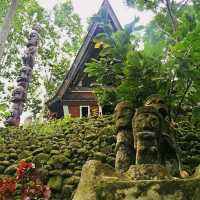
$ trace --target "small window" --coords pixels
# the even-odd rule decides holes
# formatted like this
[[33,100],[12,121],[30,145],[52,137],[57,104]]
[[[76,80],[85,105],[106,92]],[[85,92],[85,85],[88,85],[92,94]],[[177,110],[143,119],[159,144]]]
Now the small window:
[[80,115],[81,119],[83,117],[89,117],[90,115],[90,106],[80,106]]

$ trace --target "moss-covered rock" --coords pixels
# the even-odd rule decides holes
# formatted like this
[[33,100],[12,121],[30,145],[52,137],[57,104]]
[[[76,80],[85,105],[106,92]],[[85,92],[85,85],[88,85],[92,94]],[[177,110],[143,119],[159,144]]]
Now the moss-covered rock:
[[41,153],[37,154],[33,159],[33,162],[37,165],[41,165],[46,164],[50,157],[50,155],[45,153]]
[[[73,200],[199,200],[200,182],[200,177],[198,172],[196,176],[185,179],[170,178],[159,180],[134,180],[132,175],[130,176],[130,171],[121,175],[117,172],[110,166],[106,164],[103,164],[99,161],[88,161],[84,166],[82,172],[81,179],[77,190]],[[156,170],[155,166],[152,166],[152,169]],[[134,170],[136,168],[132,167],[133,168],[129,170]],[[140,168],[144,169],[144,165]],[[141,167],[138,164],[137,168]],[[150,166],[146,167],[149,168]]]
[[3,174],[6,167],[2,165],[0,165],[0,174]]
[[69,159],[63,155],[55,155],[51,156],[50,160],[48,160],[47,164],[51,165],[55,168],[60,169],[64,167],[62,166],[64,166],[71,161],[69,160],[71,159]]
[[7,160],[7,159],[9,155],[10,154],[4,153],[0,153],[0,161],[2,161]]
[[70,199],[71,196],[73,191],[74,191],[74,186],[70,185],[64,185],[62,189],[62,196],[66,199]]
[[107,155],[103,154],[105,153],[99,152],[95,152],[93,155],[93,156],[95,160],[99,160],[103,162],[105,162],[106,161]]
[[12,153],[9,153],[8,159],[12,159],[17,160],[18,158],[18,154],[14,152],[10,152]]
[[0,161],[0,165],[8,167],[6,166],[9,166],[11,163],[9,161],[3,160],[5,161]]
[[[53,190],[53,195],[52,199],[61,200],[70,200],[70,198],[63,196],[63,189],[64,185],[70,186],[70,191],[73,187],[72,195],[75,190],[80,177],[80,173],[85,162],[94,158],[114,166],[115,160],[115,153],[116,131],[115,127],[113,124],[112,116],[106,116],[106,117],[82,119],[66,119],[54,121],[43,124],[38,124],[25,128],[8,128],[0,129],[0,138],[1,142],[0,149],[0,177],[5,177],[5,171],[10,174],[14,172],[14,168],[9,166],[17,165],[21,159],[34,163],[41,169],[41,177],[45,184],[53,177],[60,176],[63,178],[64,182],[68,181],[67,183],[63,183],[59,191]],[[176,137],[182,152],[181,159],[182,159],[183,169],[193,174],[195,167],[199,164],[200,152],[199,154],[200,146],[200,130],[184,122],[177,127],[177,132]]]
[[48,185],[50,188],[51,189],[54,191],[60,191],[62,187],[62,181],[63,181],[61,176],[54,176],[50,177],[50,178],[48,182]]
[[67,177],[68,177],[72,176],[73,172],[72,170],[68,169],[64,170],[62,170],[61,175]]
[[6,175],[14,175],[16,171],[17,165],[16,164],[12,164],[14,165],[10,165],[9,168],[8,166],[4,172]]
[[79,183],[80,177],[78,176],[72,176],[70,177],[65,179],[64,182],[65,184],[72,185],[77,185]]

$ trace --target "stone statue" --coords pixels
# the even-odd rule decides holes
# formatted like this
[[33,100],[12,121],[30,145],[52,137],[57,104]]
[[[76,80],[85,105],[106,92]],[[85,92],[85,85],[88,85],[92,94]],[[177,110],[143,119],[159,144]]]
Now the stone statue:
[[38,34],[37,29],[41,27],[35,27],[36,30],[32,30],[32,31],[29,36],[28,39],[27,47],[37,46],[38,44]]
[[37,49],[35,48],[37,47],[32,46],[34,47],[29,46],[27,50],[25,51],[25,55],[22,57],[23,63],[25,66],[29,66],[29,67],[33,68],[34,64],[34,59],[35,61],[34,56],[35,54]]
[[11,102],[16,103],[20,104],[18,103],[20,102],[24,102],[26,98],[26,94],[24,88],[22,86],[18,86],[12,93],[12,95]]
[[151,106],[157,109],[159,113],[163,116],[164,120],[168,115],[168,107],[166,102],[164,98],[159,95],[155,94],[156,95],[151,95],[151,96],[147,98],[146,103],[145,101],[144,106]]
[[26,99],[28,86],[32,75],[32,70],[34,66],[35,57],[36,55],[38,42],[39,38],[39,34],[38,32],[40,28],[39,26],[35,26],[28,36],[28,41],[26,47],[27,47],[25,51],[24,55],[22,58],[24,66],[20,71],[20,75],[17,79],[17,88],[13,90],[11,101],[13,104],[11,108],[11,116],[4,122],[5,126],[19,126],[20,122],[20,115],[22,114],[24,106],[24,103]]
[[[127,102],[122,102],[117,105],[115,109],[115,113],[116,127],[118,132],[117,136],[115,168],[119,171],[123,172],[127,170],[131,164],[159,164],[165,167],[172,176],[180,176],[181,166],[179,154],[179,150],[171,127],[168,118],[168,107],[166,101],[161,96],[157,95],[151,95],[146,101],[143,107],[139,108],[132,119],[133,113],[133,109],[131,105]],[[132,131],[133,135],[132,137],[130,133]],[[131,119],[132,121],[132,127],[131,124]]]
[[118,103],[115,109],[114,115],[116,122],[117,134],[116,153],[115,167],[117,171],[123,172],[127,170],[128,170],[129,166],[134,163],[135,157],[133,142],[132,128],[131,121],[133,114],[133,108],[129,102],[125,101]]
[[132,125],[133,129],[134,141],[134,147],[136,151],[136,164],[161,164],[161,154],[160,145],[161,137],[162,123],[163,119],[159,112],[153,107],[147,106],[149,107],[144,106],[136,110],[136,112],[133,118]]
[[20,71],[20,75],[17,79],[17,82],[18,86],[22,86],[23,88],[27,88],[29,83],[29,81],[32,75],[32,68],[31,68],[27,66],[23,67]]
[[32,74],[32,68],[28,67],[29,66],[25,66],[21,68],[23,69],[20,70],[20,77],[22,77],[26,79],[30,78]]
[[162,135],[160,143],[161,143],[161,148],[162,160],[162,164],[167,168],[171,175],[175,176],[179,176],[180,174],[181,169],[181,165],[179,153],[180,151],[176,142],[173,129],[171,128],[170,123],[168,120],[168,113],[169,113],[167,104],[164,98],[159,95],[151,95],[146,101],[144,105],[148,107],[149,106],[153,107],[163,116],[163,120]]
[[19,116],[21,112],[22,114],[23,111],[23,109],[24,105],[20,103],[22,102],[17,103],[17,102],[13,104],[12,105],[10,111],[11,112],[13,116]]

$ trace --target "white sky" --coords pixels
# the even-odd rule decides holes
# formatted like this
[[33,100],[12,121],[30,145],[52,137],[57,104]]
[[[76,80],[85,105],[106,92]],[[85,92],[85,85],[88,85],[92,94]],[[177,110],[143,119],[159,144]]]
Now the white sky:
[[[146,25],[152,18],[153,14],[150,12],[144,11],[146,12],[140,12],[135,9],[127,7],[125,3],[125,0],[109,0],[121,24],[124,25],[130,23],[134,18],[134,16],[139,16],[141,20],[140,21],[141,24]],[[74,10],[80,17],[83,25],[87,27],[87,19],[97,12],[99,9],[103,0],[72,0],[74,8]],[[58,2],[62,2],[62,0],[38,0],[39,3],[46,9],[50,11]]]

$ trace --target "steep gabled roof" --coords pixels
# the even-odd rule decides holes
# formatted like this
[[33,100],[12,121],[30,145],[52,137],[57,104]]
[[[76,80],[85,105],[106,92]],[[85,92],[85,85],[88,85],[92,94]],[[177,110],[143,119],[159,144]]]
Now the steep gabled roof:
[[[88,32],[85,38],[81,47],[78,52],[72,65],[70,69],[66,75],[63,82],[57,91],[54,97],[46,103],[48,104],[57,97],[62,98],[65,93],[70,86],[74,79],[77,75],[81,69],[88,60],[88,54],[94,47],[94,46],[90,44],[93,43],[93,40],[98,33],[99,31],[98,29],[100,28],[96,22],[94,22],[89,26],[88,31]],[[108,0],[104,0],[99,11],[103,9],[108,13],[108,16],[110,20],[114,30],[117,31],[122,29],[122,27],[113,10]]]

